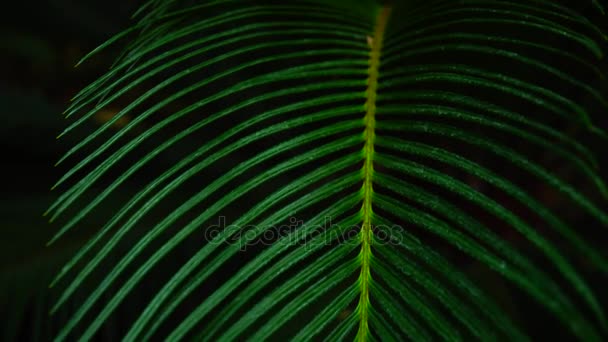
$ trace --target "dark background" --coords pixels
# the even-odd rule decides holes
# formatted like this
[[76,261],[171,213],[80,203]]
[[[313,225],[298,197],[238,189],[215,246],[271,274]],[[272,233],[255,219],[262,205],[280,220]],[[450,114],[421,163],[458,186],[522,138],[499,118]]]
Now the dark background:
[[0,341],[22,340],[27,338],[49,340],[49,333],[60,320],[45,319],[53,299],[54,291],[47,291],[50,281],[68,257],[84,242],[88,231],[82,230],[49,247],[44,246],[58,228],[58,224],[50,224],[42,215],[59,193],[49,191],[65,169],[53,166],[75,141],[73,134],[58,140],[54,138],[66,127],[67,121],[62,118],[62,113],[78,90],[106,71],[114,57],[111,52],[101,54],[79,68],[73,67],[82,56],[102,42],[129,25],[130,17],[140,2],[132,0],[39,0],[35,1],[16,1],[3,5],[0,16],[0,141],[2,148],[0,200]]
[[[57,224],[50,224],[42,215],[59,193],[48,190],[66,169],[52,166],[78,139],[78,134],[70,134],[58,140],[54,139],[67,125],[61,114],[77,91],[101,75],[117,55],[119,48],[107,49],[75,70],[74,65],[83,55],[130,24],[130,16],[141,2],[133,0],[41,0],[34,2],[14,2],[0,14],[0,141],[2,145],[2,173],[0,203],[0,341],[28,338],[46,340],[47,332],[54,331],[63,318],[45,319],[56,293],[48,290],[48,285],[61,266],[86,239],[93,227],[78,230],[48,248],[45,244],[59,228]],[[503,302],[525,303],[528,299],[509,295],[505,284],[494,276],[480,276]],[[545,324],[544,311],[518,312],[522,321],[531,326]],[[558,211],[560,203],[553,192],[546,190],[546,203]],[[594,146],[603,164],[601,172],[606,180],[606,155],[604,146]],[[605,278],[593,278],[593,272],[589,271],[595,289],[605,288]],[[107,218],[108,210],[102,206],[95,214]],[[607,246],[604,233],[596,245]],[[604,128],[608,127],[608,116],[604,116],[604,123],[597,123]],[[470,273],[483,272],[472,266]],[[572,220],[576,221],[578,213],[571,213]],[[605,58],[601,68],[608,70]],[[113,334],[109,332],[105,336],[111,339]],[[103,123],[103,116],[95,119]]]

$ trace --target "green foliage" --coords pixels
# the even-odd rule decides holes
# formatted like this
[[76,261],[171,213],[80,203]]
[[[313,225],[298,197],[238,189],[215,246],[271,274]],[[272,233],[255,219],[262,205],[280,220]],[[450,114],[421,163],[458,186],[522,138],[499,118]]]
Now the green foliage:
[[[600,119],[608,104],[601,88],[606,79],[598,65],[606,47],[606,37],[594,22],[603,6],[597,1],[586,3],[588,18],[566,3],[550,1],[415,1],[386,4],[341,1],[265,2],[219,0],[195,5],[192,1],[149,0],[137,14],[139,22],[92,52],[125,41],[126,49],[107,73],[79,93],[65,115],[76,120],[61,135],[72,132],[110,106],[122,108],[89,133],[59,161],[77,160],[55,187],[66,187],[48,212],[52,219],[67,217],[52,243],[86,221],[102,205],[113,205],[115,212],[88,242],[62,269],[53,284],[63,291],[52,311],[74,308],[56,340],[95,338],[112,317],[127,317],[115,328],[127,341],[153,338],[211,340],[320,339],[396,340],[530,340],[530,328],[492,287],[483,286],[470,268],[497,275],[498,282],[554,318],[572,336],[589,342],[608,337],[608,321],[585,268],[605,277],[608,272],[607,256],[591,237],[608,226],[607,192],[592,145],[607,142]],[[546,159],[555,160],[576,176],[559,175]],[[563,202],[562,208],[546,200],[545,192]]]

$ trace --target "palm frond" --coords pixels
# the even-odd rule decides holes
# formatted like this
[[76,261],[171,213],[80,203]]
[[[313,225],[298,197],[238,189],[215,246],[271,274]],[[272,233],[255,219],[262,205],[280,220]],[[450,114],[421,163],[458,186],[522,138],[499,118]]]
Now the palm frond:
[[[212,340],[261,340],[286,337],[297,339],[418,340],[530,340],[530,331],[465,269],[471,263],[492,271],[552,315],[575,338],[600,341],[608,335],[608,321],[583,265],[606,277],[608,258],[588,232],[608,227],[607,190],[593,143],[607,143],[601,114],[608,106],[602,86],[606,81],[598,62],[606,47],[605,28],[594,23],[604,6],[598,0],[586,3],[596,11],[585,16],[563,1],[415,1],[383,5],[372,1],[306,1],[285,3],[224,0],[195,4],[189,1],[150,0],[133,16],[140,21],[91,53],[125,42],[125,49],[108,72],[76,95],[65,116],[75,119],[62,134],[71,134],[108,105],[125,104],[120,111],[70,149],[58,164],[76,160],[54,187],[66,187],[48,212],[52,221],[65,216],[65,222],[50,244],[86,222],[101,205],[112,205],[116,212],[58,274],[52,285],[63,288],[53,313],[84,295],[56,340],[95,338],[107,321],[127,306],[128,318],[119,333],[128,341],[154,338]],[[544,202],[534,186],[552,192],[592,223],[576,223],[563,209]],[[576,176],[567,178],[552,169],[546,158],[557,160]]]

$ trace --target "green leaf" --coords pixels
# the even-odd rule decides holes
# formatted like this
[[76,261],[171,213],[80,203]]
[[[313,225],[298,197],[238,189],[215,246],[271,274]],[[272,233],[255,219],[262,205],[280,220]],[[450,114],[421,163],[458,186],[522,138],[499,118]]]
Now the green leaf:
[[[115,214],[96,224],[100,228],[58,273],[51,286],[61,292],[51,312],[58,315],[71,306],[69,322],[55,336],[56,341],[97,338],[112,319],[120,316],[125,326],[114,332],[126,340],[371,340],[533,340],[541,330],[526,312],[534,310],[556,322],[560,333],[590,342],[608,338],[608,322],[593,271],[605,280],[608,275],[608,257],[593,236],[606,236],[608,189],[600,172],[606,161],[593,143],[605,143],[606,71],[598,62],[607,46],[604,24],[562,1],[412,1],[381,4],[373,1],[297,1],[293,2],[221,0],[199,4],[172,0],[149,0],[133,15],[138,21],[82,59],[123,41],[125,48],[107,73],[77,94],[65,115],[74,121],[60,135],[73,134],[108,106],[121,107],[115,115],[88,133],[58,161],[73,164],[54,187],[64,189],[47,212],[51,220],[65,221],[49,244],[90,223],[93,213],[110,206]],[[501,298],[469,269],[481,268],[508,284],[507,298]],[[603,2],[594,0],[587,4],[603,12]]]

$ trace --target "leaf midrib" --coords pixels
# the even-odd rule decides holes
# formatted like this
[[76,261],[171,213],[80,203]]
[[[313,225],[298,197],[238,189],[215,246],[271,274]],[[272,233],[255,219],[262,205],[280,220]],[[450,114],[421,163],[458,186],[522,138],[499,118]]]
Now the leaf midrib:
[[362,219],[361,234],[361,250],[359,255],[361,266],[359,279],[360,295],[358,306],[359,326],[356,341],[366,341],[369,333],[368,323],[370,306],[369,295],[369,290],[371,279],[370,267],[372,236],[371,224],[373,215],[372,204],[373,188],[372,184],[374,171],[373,166],[375,131],[375,121],[377,86],[381,52],[384,34],[391,10],[391,6],[384,6],[377,14],[373,37],[367,37],[370,48],[368,75],[365,106],[366,112],[364,119],[365,128],[364,133],[364,164],[362,169],[363,177],[362,199],[363,203],[361,210]]

